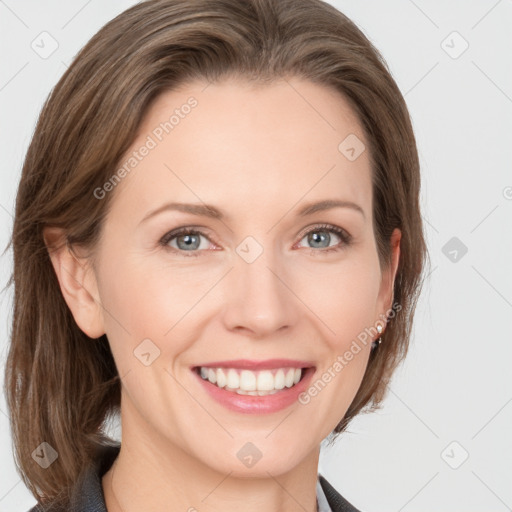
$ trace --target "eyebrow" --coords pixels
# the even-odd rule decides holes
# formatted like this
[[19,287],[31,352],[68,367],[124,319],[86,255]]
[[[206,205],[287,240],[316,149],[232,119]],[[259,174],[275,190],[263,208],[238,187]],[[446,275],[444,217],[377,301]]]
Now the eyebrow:
[[[165,211],[178,211],[191,214],[221,220],[229,217],[215,206],[202,203],[201,204],[170,202],[172,203],[167,203],[156,209],[151,211],[139,222],[142,223],[155,216]],[[297,213],[298,216],[303,217],[321,211],[329,210],[335,208],[348,208],[358,212],[366,219],[364,210],[357,204],[351,201],[332,199],[327,199],[321,201],[305,204]]]
[[306,204],[298,213],[299,216],[303,216],[310,215],[319,211],[323,211],[331,209],[338,207],[343,208],[348,208],[356,211],[362,214],[363,218],[366,218],[365,213],[361,206],[353,202],[344,200],[327,199],[317,202]]

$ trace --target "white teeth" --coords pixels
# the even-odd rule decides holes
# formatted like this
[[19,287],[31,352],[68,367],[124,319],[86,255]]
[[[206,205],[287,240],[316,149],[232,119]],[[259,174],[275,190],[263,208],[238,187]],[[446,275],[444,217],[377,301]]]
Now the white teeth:
[[[217,369],[216,372],[216,381],[217,386],[221,388],[223,388],[225,385],[226,387],[226,377],[223,370],[221,369]],[[214,383],[215,383],[215,382],[211,382]]]
[[302,368],[280,368],[276,370],[264,370],[255,372],[245,369],[241,370],[233,369],[201,367],[200,374],[203,379],[215,384],[219,387],[245,395],[261,396],[269,394],[273,394],[279,390],[289,388],[298,383],[302,375]]
[[[262,371],[258,373],[257,380],[257,390],[263,390],[268,391],[274,389],[274,377],[270,371]],[[249,372],[252,373],[254,372]]]
[[279,390],[284,388],[285,386],[285,374],[283,370],[279,369],[274,377],[275,384],[274,382],[275,389]]
[[240,374],[240,386],[231,386],[234,387],[238,387],[243,390],[248,391],[253,391],[257,389],[259,390],[264,389],[259,386],[259,379],[258,382],[258,387],[256,384],[256,377],[254,372],[243,370]]
[[294,376],[295,374],[294,369],[289,369],[285,376],[285,386],[289,388],[290,387],[293,385]]
[[[216,383],[217,379],[216,372],[211,368],[208,369],[207,377],[210,382],[215,383]],[[204,378],[206,378],[205,376]]]
[[227,378],[226,387],[233,388],[239,388],[239,384],[240,380],[237,372],[233,369],[229,369],[227,374]]

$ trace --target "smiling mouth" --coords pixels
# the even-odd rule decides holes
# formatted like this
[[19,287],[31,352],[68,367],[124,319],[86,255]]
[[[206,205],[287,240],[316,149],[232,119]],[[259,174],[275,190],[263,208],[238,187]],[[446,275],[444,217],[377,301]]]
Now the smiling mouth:
[[192,369],[204,380],[209,382],[219,388],[241,395],[263,396],[274,394],[292,388],[303,379],[305,375],[316,369],[313,367],[285,367],[253,371],[248,369],[197,366]]

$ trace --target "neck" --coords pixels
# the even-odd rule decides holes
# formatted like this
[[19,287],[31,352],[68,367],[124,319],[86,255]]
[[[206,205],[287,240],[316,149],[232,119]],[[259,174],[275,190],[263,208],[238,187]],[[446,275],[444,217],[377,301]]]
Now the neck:
[[234,470],[223,473],[216,471],[167,441],[165,449],[155,449],[155,445],[131,442],[124,433],[120,452],[113,465],[102,477],[102,485],[108,512],[131,512],[143,510],[149,512],[165,510],[169,511],[210,512],[221,510],[228,512],[243,510],[249,512],[260,512],[264,510],[271,512],[292,512],[301,511],[316,512],[316,488],[319,448],[315,449],[299,465],[284,473],[274,475],[267,471],[264,476],[260,474],[255,478],[241,477]]

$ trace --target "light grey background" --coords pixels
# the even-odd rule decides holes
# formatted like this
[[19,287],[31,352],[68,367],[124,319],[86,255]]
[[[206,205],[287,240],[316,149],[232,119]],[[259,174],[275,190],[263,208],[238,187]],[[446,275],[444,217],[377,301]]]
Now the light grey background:
[[[422,202],[433,268],[418,307],[414,336],[409,357],[397,373],[382,411],[359,417],[334,448],[323,449],[319,469],[344,496],[365,512],[462,511],[499,512],[512,509],[512,436],[511,321],[512,305],[512,67],[512,0],[451,1],[401,0],[341,0],[330,2],[354,20],[382,52],[410,108],[419,147],[423,173]],[[135,2],[127,0],[20,1],[0,0],[0,158],[0,243],[3,250],[11,230],[13,205],[22,162],[42,103],[76,53],[103,24]],[[4,393],[0,398],[0,512],[25,511],[36,502],[17,476],[13,461]],[[0,350],[3,371],[11,319],[11,289],[0,296],[1,337]],[[49,58],[42,58],[30,47],[33,40],[42,47],[40,34],[46,30],[59,46]],[[4,286],[11,271],[12,253],[8,252],[0,261],[0,286]],[[51,39],[45,39],[45,49],[51,48]],[[462,256],[461,243],[468,249]]]

